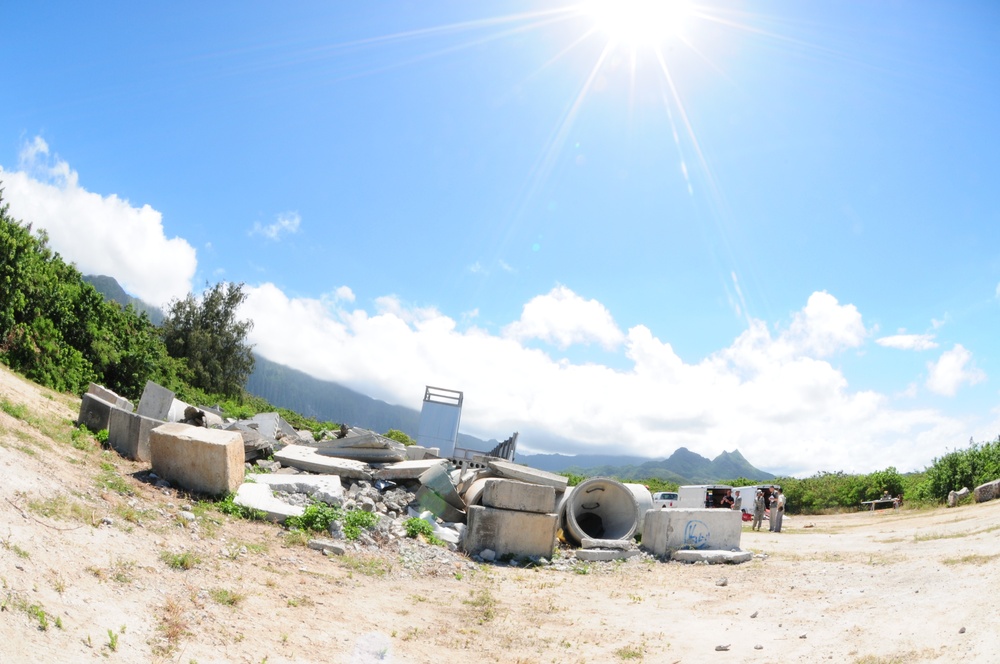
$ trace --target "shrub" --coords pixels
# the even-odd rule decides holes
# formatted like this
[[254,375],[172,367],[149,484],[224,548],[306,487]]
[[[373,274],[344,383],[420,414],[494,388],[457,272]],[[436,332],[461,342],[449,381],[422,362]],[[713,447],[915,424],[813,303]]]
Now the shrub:
[[288,517],[285,522],[285,526],[291,530],[300,530],[318,532],[324,532],[328,530],[331,523],[344,517],[341,509],[321,502],[315,502],[305,508],[303,515]]

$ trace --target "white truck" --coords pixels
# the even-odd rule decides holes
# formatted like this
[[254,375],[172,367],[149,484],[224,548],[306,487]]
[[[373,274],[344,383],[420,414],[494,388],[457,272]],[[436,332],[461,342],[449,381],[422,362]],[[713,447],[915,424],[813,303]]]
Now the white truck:
[[679,497],[677,492],[654,492],[652,495],[654,509],[659,509],[677,507]]
[[678,488],[678,500],[675,507],[686,508],[714,508],[721,507],[720,501],[725,494],[727,490],[732,490],[732,487],[727,485],[685,485]]

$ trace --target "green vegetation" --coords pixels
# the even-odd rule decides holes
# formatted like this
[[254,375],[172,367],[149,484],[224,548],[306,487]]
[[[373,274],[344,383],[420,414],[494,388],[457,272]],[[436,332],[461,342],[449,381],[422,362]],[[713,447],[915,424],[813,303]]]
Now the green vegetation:
[[299,530],[315,532],[327,532],[331,522],[338,521],[343,517],[343,513],[340,509],[321,502],[316,502],[306,507],[302,516],[286,518],[285,525],[289,530]]
[[201,562],[200,557],[191,552],[173,553],[164,550],[160,555],[161,560],[173,569],[182,570],[188,570],[192,569]]
[[401,443],[406,446],[416,445],[416,441],[404,432],[396,429],[390,429],[382,435],[384,436]]
[[236,592],[221,588],[210,589],[209,592],[210,597],[217,603],[227,606],[234,607],[245,599],[245,596]]
[[168,353],[173,357],[183,359],[190,384],[206,391],[232,397],[240,395],[254,364],[252,348],[245,340],[254,323],[248,320],[237,320],[236,314],[239,307],[246,299],[242,284],[218,283],[205,291],[199,301],[193,294],[171,303],[170,309],[162,328],[162,337]]
[[352,510],[345,513],[342,524],[342,527],[345,537],[350,540],[357,540],[362,529],[372,529],[378,522],[379,518],[376,513],[359,510]]
[[425,520],[417,517],[412,517],[405,522],[404,526],[407,536],[411,538],[415,538],[421,536],[430,544],[442,546],[446,543],[434,535],[434,527]]

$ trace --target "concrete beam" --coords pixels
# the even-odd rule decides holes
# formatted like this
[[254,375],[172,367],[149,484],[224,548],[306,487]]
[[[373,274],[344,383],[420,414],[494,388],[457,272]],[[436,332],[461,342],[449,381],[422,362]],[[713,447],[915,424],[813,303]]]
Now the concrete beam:
[[244,467],[243,441],[239,433],[199,427],[178,423],[167,423],[154,428],[150,434],[149,444],[152,469],[154,473],[170,482],[187,490],[204,494],[219,495],[237,491],[243,481]]
[[486,479],[481,500],[483,506],[493,508],[546,514],[555,512],[556,504],[555,490],[553,487],[527,483],[506,479]]
[[289,516],[301,516],[304,512],[304,507],[291,505],[273,496],[271,488],[264,484],[245,483],[239,487],[233,501],[237,505],[264,512],[268,520],[283,523]]
[[497,459],[489,459],[488,465],[499,477],[518,480],[527,483],[553,487],[557,492],[565,490],[568,484],[568,478],[552,473],[535,469],[527,466]]
[[289,445],[274,454],[274,459],[283,465],[317,473],[336,475],[342,477],[371,481],[372,473],[370,466],[363,462],[324,456],[316,453],[315,448],[299,445]]
[[447,461],[442,459],[425,459],[423,460],[412,460],[399,462],[388,465],[374,472],[374,479],[396,480],[405,479],[419,479],[423,473],[435,466],[445,466]]
[[146,384],[138,406],[137,413],[144,416],[163,421],[167,421],[174,398],[174,393],[150,380]]
[[471,555],[475,555],[486,549],[491,549],[499,556],[510,554],[519,557],[540,557],[551,558],[555,547],[558,518],[556,514],[543,514],[496,509],[479,506],[470,506],[468,510],[468,525],[466,529],[463,545],[464,550]]
[[110,446],[123,456],[131,459],[148,462],[151,460],[149,443],[151,431],[164,422],[113,407],[110,416],[108,430],[108,442]]
[[723,509],[684,509],[671,508],[646,511],[644,530],[641,547],[659,556],[665,556],[675,551],[687,549],[700,550],[721,550],[730,551],[739,549],[742,530],[741,513],[735,510]]
[[83,395],[77,423],[84,425],[92,431],[96,432],[105,429],[109,429],[110,417],[115,405],[91,393],[87,393]]
[[710,564],[736,564],[751,561],[753,556],[752,552],[748,551],[699,550],[677,550],[671,555],[671,559],[683,562],[704,562]]
[[272,491],[283,491],[289,493],[305,493],[315,500],[335,506],[342,506],[344,499],[344,491],[339,475],[281,475],[262,473],[248,476],[248,482],[265,485]]

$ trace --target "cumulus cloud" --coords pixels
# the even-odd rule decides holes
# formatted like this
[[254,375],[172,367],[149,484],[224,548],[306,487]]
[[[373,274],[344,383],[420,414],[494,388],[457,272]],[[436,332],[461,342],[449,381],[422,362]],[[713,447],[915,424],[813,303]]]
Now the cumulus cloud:
[[600,303],[595,300],[586,300],[561,284],[552,289],[549,293],[535,297],[524,306],[520,319],[505,328],[504,333],[506,337],[520,341],[535,339],[556,345],[559,349],[565,349],[572,345],[596,343],[608,349],[612,349],[620,345],[624,339],[624,335],[615,323],[609,311]]
[[36,137],[21,150],[18,171],[0,171],[11,215],[47,232],[51,246],[84,274],[101,274],[115,277],[126,290],[152,304],[163,305],[190,292],[197,262],[195,249],[184,239],[166,237],[161,213],[147,205],[137,207],[113,194],[105,196],[90,192],[80,186],[78,175],[67,162],[51,154],[47,143],[40,137]]
[[898,334],[875,339],[876,343],[884,347],[905,350],[923,351],[937,348],[938,344],[934,340],[934,335],[930,334]]
[[932,392],[946,396],[954,396],[961,385],[966,384],[976,384],[986,379],[986,374],[974,366],[971,353],[960,344],[956,344],[951,350],[944,352],[936,362],[928,362],[928,378],[925,386]]
[[301,220],[301,216],[296,212],[285,212],[278,215],[273,223],[266,225],[256,222],[250,232],[250,235],[259,235],[273,241],[277,241],[285,234],[293,234],[299,231]]
[[816,292],[810,296],[804,309],[796,313],[787,335],[787,339],[804,351],[811,352],[821,357],[829,356],[840,350],[861,346],[868,334],[863,324],[861,315],[854,305],[840,305],[836,298],[825,292]]
[[[850,389],[846,376],[823,358],[834,348],[851,348],[865,336],[855,309],[820,293],[825,315],[817,315],[812,297],[787,328],[773,330],[757,319],[728,346],[694,363],[685,362],[667,341],[657,338],[647,326],[637,325],[618,337],[606,308],[561,286],[530,301],[520,319],[498,336],[470,323],[464,328],[436,309],[410,306],[393,297],[382,298],[374,313],[315,300],[288,297],[271,283],[249,288],[244,314],[256,320],[252,340],[263,355],[326,380],[337,381],[388,402],[419,409],[425,384],[465,391],[462,432],[499,440],[519,430],[524,451],[569,453],[607,452],[665,457],[682,445],[709,458],[736,447],[755,465],[774,472],[808,474],[821,470],[867,471],[894,465],[903,470],[921,468],[951,442],[968,439],[968,426],[933,409],[898,409],[885,394]],[[521,343],[539,336],[509,334],[510,327],[538,319],[537,334],[547,339],[600,339],[593,325],[619,344],[626,364],[617,370],[597,363],[575,363]],[[578,324],[557,326],[552,311],[569,302],[567,317]],[[530,305],[539,304],[545,315],[535,313]]]

